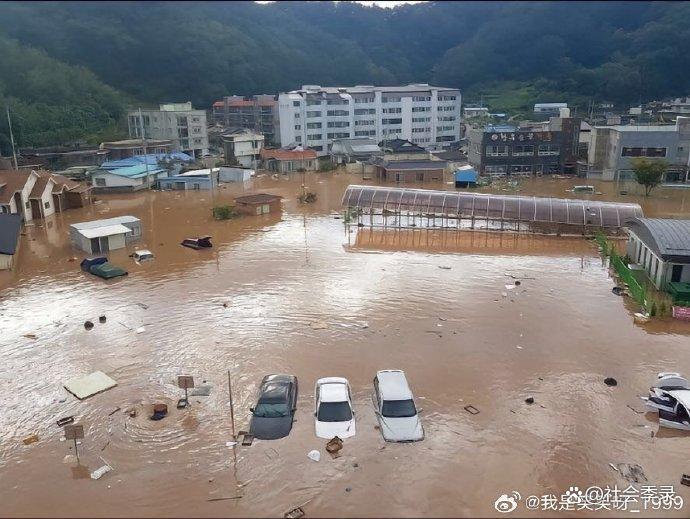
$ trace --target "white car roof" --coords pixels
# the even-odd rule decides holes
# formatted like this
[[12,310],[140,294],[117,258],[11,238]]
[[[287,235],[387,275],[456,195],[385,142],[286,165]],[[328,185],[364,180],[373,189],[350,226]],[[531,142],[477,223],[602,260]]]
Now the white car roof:
[[320,402],[339,402],[348,401],[348,383],[346,379],[338,377],[330,377],[317,380],[317,384],[320,388]]
[[137,250],[136,249],[135,254],[140,255],[153,255],[151,251],[147,250]]
[[412,393],[408,385],[404,372],[401,370],[383,370],[377,372],[377,376],[379,383],[379,390],[384,400],[405,400],[412,399]]
[[680,403],[690,412],[690,390],[674,390],[666,392],[671,396],[677,400]]

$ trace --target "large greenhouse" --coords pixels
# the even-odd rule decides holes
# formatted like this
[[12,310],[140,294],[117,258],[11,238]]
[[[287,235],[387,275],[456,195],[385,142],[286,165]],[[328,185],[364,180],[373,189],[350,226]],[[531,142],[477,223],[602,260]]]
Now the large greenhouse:
[[639,204],[571,199],[445,191],[375,186],[349,185],[342,200],[348,223],[361,226],[403,228],[429,228],[506,230],[554,234],[581,234],[590,235],[600,231],[610,234],[618,234],[627,220],[644,215]]

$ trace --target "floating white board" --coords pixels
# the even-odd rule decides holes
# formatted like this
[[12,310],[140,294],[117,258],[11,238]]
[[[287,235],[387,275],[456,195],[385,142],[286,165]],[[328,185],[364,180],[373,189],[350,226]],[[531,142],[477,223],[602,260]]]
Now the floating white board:
[[118,383],[101,371],[97,371],[88,375],[72,379],[64,385],[65,389],[81,400],[115,387]]

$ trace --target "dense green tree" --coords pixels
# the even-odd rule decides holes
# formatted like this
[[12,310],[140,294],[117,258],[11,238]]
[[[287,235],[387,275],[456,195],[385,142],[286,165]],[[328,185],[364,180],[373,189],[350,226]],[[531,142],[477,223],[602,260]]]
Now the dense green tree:
[[[208,107],[218,97],[229,94],[277,93],[307,84],[337,85],[430,82],[462,88],[467,101],[484,96],[492,110],[526,111],[536,101],[564,101],[584,107],[592,100],[608,100],[624,105],[671,95],[686,95],[690,90],[690,4],[681,2],[428,2],[385,9],[348,2],[199,2],[0,2],[0,38],[18,42],[0,62],[0,98],[12,104],[23,124],[19,130],[23,140],[34,143],[77,138],[97,129],[115,128],[122,112],[123,96],[145,103],[191,100],[198,107]],[[45,108],[41,103],[47,104],[51,122],[41,128],[36,119]],[[0,147],[7,140],[0,125]]]
[[645,196],[649,196],[652,190],[662,182],[664,174],[668,168],[668,164],[662,160],[651,160],[643,157],[640,157],[633,159],[632,164],[633,170],[637,183],[641,185],[645,188]]

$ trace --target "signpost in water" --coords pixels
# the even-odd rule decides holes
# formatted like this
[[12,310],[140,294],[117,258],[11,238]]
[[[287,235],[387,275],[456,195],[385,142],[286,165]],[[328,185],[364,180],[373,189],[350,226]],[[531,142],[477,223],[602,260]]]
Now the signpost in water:
[[178,387],[179,387],[185,390],[185,396],[183,402],[182,400],[178,401],[177,408],[183,408],[189,406],[188,399],[188,389],[194,388],[194,381],[193,376],[188,376],[178,376]]
[[84,438],[84,429],[83,425],[79,424],[75,424],[71,425],[65,425],[64,428],[65,440],[73,440],[74,442],[75,453],[78,461],[79,461],[78,447],[77,440]]

